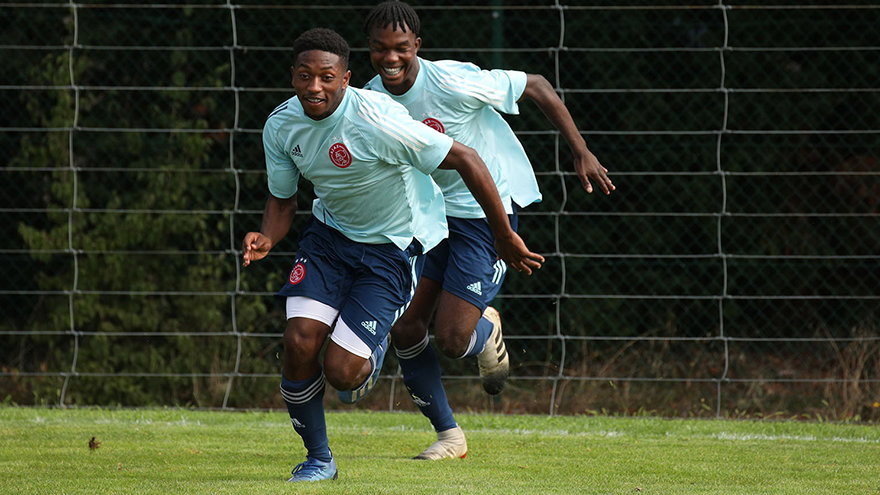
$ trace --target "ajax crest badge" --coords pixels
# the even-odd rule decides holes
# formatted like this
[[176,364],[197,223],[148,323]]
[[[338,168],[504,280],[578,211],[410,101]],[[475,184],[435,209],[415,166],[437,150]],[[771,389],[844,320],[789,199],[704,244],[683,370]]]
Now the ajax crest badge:
[[340,143],[336,143],[330,147],[329,156],[334,165],[340,168],[346,168],[351,165],[352,159],[351,154],[344,144]]

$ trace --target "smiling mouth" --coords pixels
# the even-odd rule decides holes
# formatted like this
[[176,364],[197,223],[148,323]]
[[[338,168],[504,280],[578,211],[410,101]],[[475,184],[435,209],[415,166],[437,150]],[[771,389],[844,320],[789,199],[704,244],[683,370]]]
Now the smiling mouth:
[[386,75],[391,76],[395,76],[399,74],[402,70],[402,67],[391,68],[389,67],[382,67],[383,71]]
[[307,98],[303,98],[309,103],[314,104],[319,104],[323,102],[324,100],[320,98],[312,97],[305,97]]

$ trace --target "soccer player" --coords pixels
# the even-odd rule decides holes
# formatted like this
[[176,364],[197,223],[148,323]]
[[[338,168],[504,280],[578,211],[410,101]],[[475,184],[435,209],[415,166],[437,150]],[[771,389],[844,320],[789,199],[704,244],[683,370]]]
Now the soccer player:
[[[263,130],[269,193],[259,232],[248,232],[243,239],[243,266],[262,258],[287,234],[297,208],[296,197],[300,175],[313,183],[315,194],[311,219],[301,235],[293,269],[279,294],[286,297],[287,323],[283,338],[284,353],[281,389],[295,431],[300,435],[307,450],[306,460],[295,468],[289,481],[312,481],[337,478],[337,466],[329,448],[322,400],[326,382],[340,390],[367,390],[378,376],[392,323],[411,298],[418,277],[422,252],[433,248],[447,233],[441,192],[428,174],[439,168],[456,170],[485,209],[501,257],[527,273],[540,267],[543,257],[530,252],[512,229],[488,170],[476,152],[410,118],[405,108],[380,93],[349,87],[349,46],[335,31],[320,28],[305,32],[294,42],[291,75],[296,94],[270,113]],[[332,329],[321,364],[318,355]]]
[[[534,173],[520,142],[498,112],[518,114],[518,102],[524,98],[534,101],[562,134],[573,152],[575,170],[586,192],[593,192],[592,179],[606,195],[615,189],[605,169],[587,147],[563,102],[543,76],[508,70],[482,70],[472,64],[454,61],[430,61],[417,56],[421,45],[419,17],[407,3],[392,1],[379,4],[368,13],[364,25],[372,65],[377,74],[364,88],[384,93],[403,104],[414,118],[477,150],[488,166],[515,229],[517,224],[516,210],[541,199]],[[443,191],[450,237],[426,255],[426,264],[411,304],[390,331],[407,388],[422,413],[430,419],[439,439],[415,459],[435,459],[464,457],[468,451],[465,436],[456,423],[440,379],[440,366],[428,338],[428,324],[434,315],[435,343],[444,355],[453,358],[476,356],[483,386],[488,394],[500,394],[509,373],[509,361],[501,330],[500,314],[488,305],[497,293],[506,273],[505,264],[493,247],[491,229],[477,202],[454,171],[437,170],[431,174]]]

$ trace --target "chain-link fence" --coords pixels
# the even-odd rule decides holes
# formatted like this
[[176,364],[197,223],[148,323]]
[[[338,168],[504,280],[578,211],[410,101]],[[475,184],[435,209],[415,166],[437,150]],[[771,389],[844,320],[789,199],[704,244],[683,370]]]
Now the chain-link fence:
[[[455,59],[542,74],[557,87],[595,154],[609,170],[619,189],[610,196],[584,194],[572,172],[567,146],[535,105],[523,102],[521,115],[508,118],[533,161],[545,201],[521,212],[521,234],[548,262],[532,278],[511,273],[498,300],[514,375],[499,399],[481,394],[474,361],[442,361],[453,408],[510,412],[823,417],[877,420],[880,416],[880,117],[880,3],[851,0],[844,6],[808,0],[744,1],[496,1],[413,3],[422,18],[422,57]],[[283,407],[277,394],[282,306],[272,297],[290,267],[295,232],[266,259],[243,271],[238,250],[243,233],[258,228],[267,191],[259,132],[268,113],[289,95],[289,45],[307,27],[330,26],[351,42],[354,85],[372,77],[360,23],[374,1],[321,6],[304,2],[191,0],[184,3],[26,2],[0,4],[0,167],[2,282],[0,286],[0,395],[6,402],[65,405],[181,404],[225,408]],[[379,388],[360,407],[414,410],[390,356]],[[309,198],[301,198],[301,215],[307,214]]]

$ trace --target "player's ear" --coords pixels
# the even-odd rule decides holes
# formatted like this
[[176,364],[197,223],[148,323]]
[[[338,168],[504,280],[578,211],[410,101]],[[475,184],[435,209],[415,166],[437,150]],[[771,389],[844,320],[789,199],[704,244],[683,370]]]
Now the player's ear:
[[422,39],[419,37],[418,36],[415,40],[414,45],[414,50],[417,52],[419,49],[421,45]]
[[295,68],[294,66],[290,66],[291,82],[292,86],[295,76]]
[[349,70],[348,69],[343,77],[343,88],[348,87],[351,75],[351,71]]

